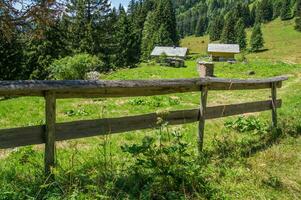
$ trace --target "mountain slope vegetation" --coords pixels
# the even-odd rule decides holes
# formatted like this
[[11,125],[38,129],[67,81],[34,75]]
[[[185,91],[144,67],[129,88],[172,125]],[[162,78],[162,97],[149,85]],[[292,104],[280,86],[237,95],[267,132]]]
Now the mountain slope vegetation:
[[[301,51],[300,47],[301,41],[301,33],[294,29],[294,20],[282,21],[277,19],[273,21],[263,25],[262,28],[264,40],[264,50],[254,53],[243,53],[247,58],[251,60],[256,59],[261,59],[277,61],[281,61],[291,63],[301,63]],[[181,40],[181,45],[189,48],[192,54],[202,55],[206,55],[207,50],[207,46],[210,41],[209,36],[207,35],[200,37],[190,36],[185,38]],[[251,34],[251,29],[247,29],[248,38],[247,40],[249,43]],[[242,56],[238,56],[238,58]]]

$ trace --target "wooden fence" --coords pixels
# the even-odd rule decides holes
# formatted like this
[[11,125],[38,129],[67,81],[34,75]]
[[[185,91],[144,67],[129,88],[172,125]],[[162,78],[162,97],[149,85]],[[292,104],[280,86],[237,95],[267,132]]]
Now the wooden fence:
[[[27,96],[37,96],[44,97],[46,102],[45,105],[46,121],[45,125],[6,129],[0,129],[0,149],[45,143],[45,170],[46,174],[51,174],[51,168],[55,166],[55,142],[65,140],[110,134],[158,127],[157,121],[158,114],[154,113],[137,116],[133,116],[116,118],[110,118],[62,123],[56,123],[56,99],[69,98],[125,97],[162,95],[176,93],[201,92],[200,108],[189,110],[171,111],[163,118],[170,125],[177,125],[195,122],[199,122],[198,143],[198,147],[201,152],[203,145],[203,139],[205,124],[205,120],[247,113],[258,112],[268,110],[272,110],[272,126],[277,127],[277,108],[281,107],[282,101],[277,99],[276,94],[276,89],[282,87],[282,81],[287,80],[287,77],[277,77],[265,79],[242,80],[236,79],[229,79],[211,78],[184,79],[160,80],[107,81],[4,81],[0,82],[0,96],[10,97]],[[266,89],[271,87],[271,99],[266,101],[261,101],[255,102],[207,107],[207,100],[208,90],[243,90]]]

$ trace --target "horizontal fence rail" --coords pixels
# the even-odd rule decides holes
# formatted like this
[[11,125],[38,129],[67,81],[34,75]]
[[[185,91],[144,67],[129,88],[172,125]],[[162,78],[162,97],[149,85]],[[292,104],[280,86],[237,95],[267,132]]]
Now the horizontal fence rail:
[[[131,131],[154,128],[160,126],[157,122],[159,116],[170,125],[177,125],[197,122],[199,119],[199,109],[188,110],[172,111],[166,114],[154,113],[142,115],[117,118],[109,118],[94,120],[77,121],[75,122],[60,123],[56,124],[56,141],[89,137]],[[40,126],[36,126],[20,128],[0,130],[0,148],[10,148],[29,145],[46,143],[44,135],[45,125]],[[206,119],[213,119],[247,113],[258,112],[272,109],[271,101],[260,101],[258,102],[246,103],[231,105],[208,107],[205,116]],[[277,108],[281,107],[281,100],[277,100]]]
[[264,89],[271,88],[271,83],[276,83],[276,87],[280,89],[282,81],[287,80],[287,77],[277,77],[266,79],[254,79],[250,80],[230,79],[226,79],[207,77],[206,78],[184,79],[151,80],[140,80],[118,81],[83,81],[79,80],[71,81],[4,81],[0,82],[0,96],[45,96],[45,91],[51,91],[56,93],[56,98],[85,98],[108,97],[122,97],[145,96],[160,95],[176,93],[199,92],[201,86],[207,86],[209,90],[237,90],[260,89]]
[[[208,77],[204,78],[186,79],[148,80],[108,81],[10,81],[0,81],[0,97],[40,96],[45,98],[45,107],[46,125],[6,129],[0,129],[0,148],[12,148],[22,146],[38,144],[45,144],[45,171],[46,175],[51,174],[51,170],[55,165],[55,142],[65,140],[74,139],[146,129],[159,127],[158,118],[161,118],[170,125],[176,125],[199,122],[198,141],[198,149],[202,151],[205,125],[205,120],[218,118],[242,114],[272,110],[272,126],[277,127],[277,108],[281,108],[282,100],[277,98],[277,88],[282,88],[282,82],[288,79],[282,76],[265,79],[250,79],[246,80],[234,79],[225,79]],[[201,92],[200,106],[198,109],[186,110],[172,111],[161,113],[154,113],[134,116],[88,120],[60,123],[56,123],[56,99],[67,98],[127,97],[144,96],[163,95],[175,93],[185,93],[188,92]],[[243,90],[266,89],[271,89],[271,100],[263,101],[207,107],[207,101],[208,91],[213,90]]]

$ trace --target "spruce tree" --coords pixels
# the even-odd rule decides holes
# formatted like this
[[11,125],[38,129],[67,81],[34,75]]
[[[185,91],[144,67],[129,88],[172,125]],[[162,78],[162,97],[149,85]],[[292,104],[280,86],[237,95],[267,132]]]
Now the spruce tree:
[[170,34],[166,28],[166,25],[162,24],[161,25],[157,32],[155,33],[154,38],[154,44],[157,46],[172,46],[173,44],[173,42],[170,36]]
[[240,2],[238,2],[235,7],[234,12],[235,18],[240,19],[238,18],[242,18],[246,27],[250,26],[250,16],[251,18],[250,14],[251,14],[250,12],[249,5],[245,3],[244,4]]
[[207,20],[206,16],[200,16],[196,26],[195,35],[195,36],[200,37],[198,36],[203,36],[205,34],[207,26]]
[[173,45],[177,45],[179,41],[176,28],[176,22],[174,9],[171,0],[161,0],[157,2],[154,11],[150,12],[149,13],[145,22],[142,35],[142,43],[141,48],[144,60],[145,59],[149,58],[150,54],[153,49],[155,45],[162,45],[162,46],[166,45],[168,46]]
[[246,38],[246,34],[244,22],[242,18],[237,22],[237,23],[235,27],[236,33],[236,43],[239,44],[241,50],[242,48],[242,50],[246,49],[247,43]]
[[290,2],[291,4],[290,0],[282,0],[282,5],[280,13],[280,16],[281,20],[287,20],[291,19],[292,15],[291,12]]
[[156,21],[159,22],[159,26],[156,28],[160,27],[160,25],[164,23],[166,27],[166,29],[169,33],[170,34],[170,38],[176,46],[178,44],[179,40],[176,27],[177,27],[175,10],[174,9],[173,5],[172,0],[160,0],[155,10],[156,17]]
[[252,32],[250,43],[251,47],[251,51],[254,52],[258,51],[259,50],[264,47],[264,42],[263,35],[261,29],[261,24],[259,23],[255,25]]
[[295,17],[296,15],[295,24],[295,28],[296,30],[301,32],[301,0],[297,0],[296,4]]
[[10,33],[10,39],[6,38],[1,28],[0,29],[0,53],[1,57],[0,62],[0,80],[11,80],[26,79],[30,78],[28,74],[26,74],[26,69],[23,65],[23,61],[24,57],[23,52],[23,46],[15,31]]
[[273,5],[273,19],[274,19],[280,16],[282,6],[282,2],[279,0],[277,1],[275,1]]
[[263,21],[263,10],[261,6],[261,5],[260,1],[256,7],[255,16],[255,23],[262,23]]
[[241,14],[242,12],[242,17],[244,21],[245,27],[249,27],[252,26],[251,17],[251,12],[249,8],[249,6],[246,2],[244,5],[243,3]]
[[143,58],[145,59],[149,58],[151,51],[152,51],[155,44],[154,42],[154,38],[155,32],[158,28],[156,23],[155,22],[155,13],[153,12],[149,12],[149,13],[144,24],[144,26],[142,36],[142,42],[141,46],[142,54]]
[[132,62],[131,53],[131,46],[132,40],[131,35],[132,37],[130,26],[128,19],[128,17],[123,7],[119,7],[119,13],[118,20],[116,24],[116,36],[117,48],[115,65],[118,67],[126,67],[131,65],[133,61]]
[[219,15],[220,16],[215,17],[211,22],[209,28],[209,36],[211,41],[215,41],[220,39],[221,38],[222,30],[223,32],[224,21],[223,17]]
[[250,13],[250,27],[251,27],[255,24],[256,18],[256,9],[257,11],[256,5],[253,5],[253,6]]
[[[111,37],[111,33],[109,36],[108,32],[112,31],[113,25],[109,22],[111,17],[111,11],[110,4],[108,0],[72,0],[68,2],[66,11],[68,14],[66,17],[69,23],[69,35],[70,47],[73,51],[78,52],[86,52],[92,54],[103,54],[107,52],[109,45],[105,43],[107,43]],[[106,49],[102,48],[102,47],[106,46]]]
[[228,44],[234,44],[236,41],[236,36],[235,25],[237,20],[236,19],[233,13],[229,12],[227,16],[225,22],[225,23],[222,34],[221,39],[222,42]]
[[190,20],[190,26],[189,35],[191,35],[195,34],[196,30],[196,28],[198,21],[198,17],[197,16],[193,16]]
[[262,18],[263,22],[268,22],[272,20],[273,18],[273,5],[271,1],[272,0],[262,0],[259,7],[260,7],[262,14]]
[[142,37],[144,25],[147,15],[149,12],[153,11],[154,4],[152,1],[148,0],[144,0],[143,2],[131,1],[130,5],[127,11],[128,15],[128,19],[130,24],[132,36],[132,40],[131,44],[132,48],[131,50],[132,56],[136,63],[140,61],[142,54]]

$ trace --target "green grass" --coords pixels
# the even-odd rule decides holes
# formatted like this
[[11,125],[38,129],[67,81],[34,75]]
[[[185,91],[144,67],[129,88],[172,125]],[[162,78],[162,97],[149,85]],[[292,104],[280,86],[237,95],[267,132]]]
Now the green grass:
[[[301,47],[300,49],[301,41],[301,33],[294,30],[294,20],[284,21],[279,20],[281,19],[277,19],[267,24],[263,24],[262,28],[265,44],[264,51],[257,53],[252,53],[247,55],[247,58],[251,60],[256,59],[260,59],[276,61],[280,60],[284,62],[293,63],[301,63]],[[195,37],[191,36],[186,38],[181,41],[181,45],[189,48],[191,53],[205,55],[207,54],[207,46],[209,42],[209,36],[199,37]],[[251,30],[247,30],[248,37],[248,41],[250,40]]]
[[[288,74],[289,78],[278,91],[278,96],[283,99],[283,107],[278,111],[279,131],[269,131],[271,116],[270,111],[245,116],[247,120],[237,120],[238,116],[206,121],[204,152],[199,158],[197,155],[197,123],[178,126],[164,126],[160,129],[137,131],[120,134],[61,142],[57,142],[57,156],[58,166],[55,171],[56,181],[46,184],[43,174],[43,145],[5,150],[0,150],[0,199],[200,199],[301,199],[301,156],[301,66],[293,63],[301,63],[301,34],[293,30],[293,21],[282,22],[277,20],[263,26],[266,52],[247,54],[248,62],[232,64],[216,63],[215,76],[225,78],[262,78]],[[110,117],[116,117],[163,111],[195,108],[199,108],[200,93],[177,94],[150,97],[79,99],[57,100],[57,121],[62,122]],[[195,59],[205,54],[209,38],[205,37],[189,37],[182,40],[180,45],[189,47],[192,59],[187,61],[185,68],[175,68],[160,66],[153,64],[141,64],[138,68],[121,70],[104,75],[100,78],[107,80],[154,79],[171,78],[198,78]],[[0,100],[0,129],[44,124],[44,99],[31,97]],[[208,106],[270,99],[270,90],[253,90],[249,91],[209,91]],[[145,136],[153,137],[156,142],[152,143]],[[249,75],[249,71],[254,71],[256,75]],[[176,132],[181,133],[182,137],[177,134],[171,135]],[[244,128],[252,129],[246,132]]]
[[[9,150],[1,151],[2,158],[0,164],[0,199],[41,198],[64,199],[123,199],[148,198],[156,193],[158,199],[169,198],[176,199],[176,197],[195,199],[209,198],[214,199],[301,199],[301,181],[300,171],[301,163],[300,155],[301,145],[300,135],[301,113],[301,67],[297,65],[274,61],[254,60],[246,64],[241,63],[233,64],[217,63],[215,70],[216,77],[235,78],[262,78],[287,74],[290,78],[278,92],[279,97],[283,99],[283,107],[279,111],[279,122],[283,132],[275,134],[269,131],[257,133],[253,131],[242,133],[225,127],[224,122],[238,119],[233,117],[206,122],[205,145],[205,152],[201,160],[196,157],[197,123],[180,126],[168,127],[168,131],[152,130],[136,131],[116,135],[83,139],[58,143],[58,161],[59,165],[55,173],[58,180],[50,185],[44,185],[42,146],[19,148],[13,152]],[[199,108],[199,93],[169,95],[154,97],[82,99],[58,100],[57,117],[58,122],[142,114],[164,110],[172,110],[194,108]],[[164,156],[164,166],[183,170],[179,175],[191,174],[182,180],[191,183],[185,187],[181,185],[176,188],[183,188],[188,191],[170,188],[175,182],[169,187],[163,187],[166,181],[171,179],[159,173],[161,168],[155,167],[143,171],[133,179],[131,172],[136,166],[134,156],[121,150],[121,146],[125,145],[138,144],[146,135],[163,140],[168,147],[168,142],[164,135],[173,131],[177,131],[183,134],[182,141],[188,143],[189,159],[189,167],[178,163],[174,163],[173,152]],[[0,128],[7,128],[43,124],[44,120],[44,100],[40,98],[17,98],[0,101]],[[121,70],[101,77],[107,80],[114,80],[176,78],[192,78],[197,76],[195,61],[191,60],[186,62],[187,68],[174,68],[142,64],[139,68]],[[209,91],[208,106],[270,99],[270,90],[260,90],[258,91],[237,91],[225,92]],[[270,112],[264,112],[260,114],[253,114],[263,123],[262,128],[268,127],[270,123]],[[255,76],[247,75],[250,70],[255,71]],[[148,159],[160,157],[161,153],[155,157],[152,153]],[[142,188],[135,184],[142,180]],[[158,177],[151,181],[145,177]],[[174,192],[165,195],[165,190]],[[135,185],[126,190],[128,184]]]

